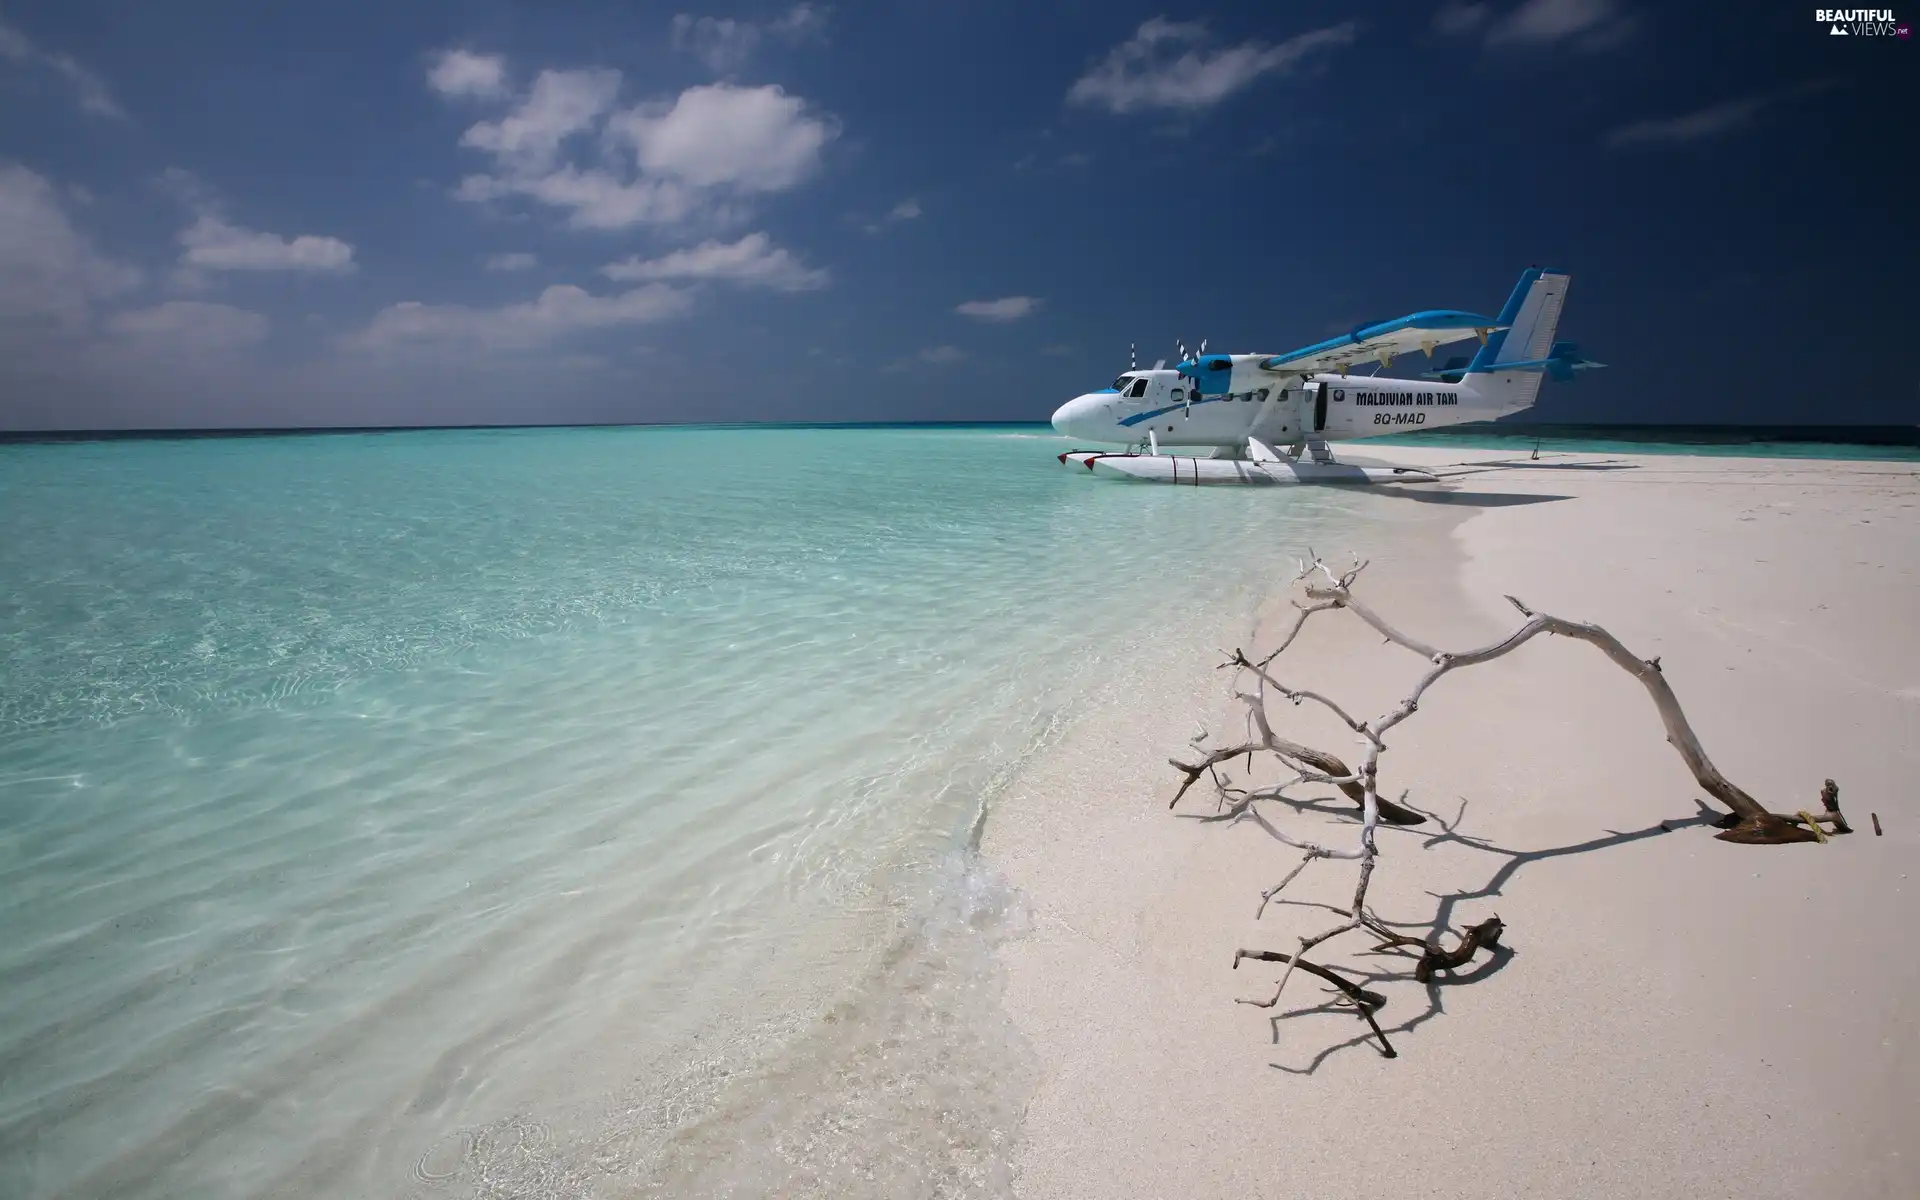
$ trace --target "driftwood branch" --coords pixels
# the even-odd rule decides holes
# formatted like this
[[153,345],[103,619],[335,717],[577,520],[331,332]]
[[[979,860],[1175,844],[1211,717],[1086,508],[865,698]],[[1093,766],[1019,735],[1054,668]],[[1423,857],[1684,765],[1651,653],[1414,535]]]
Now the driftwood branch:
[[[1536,612],[1514,597],[1506,597],[1525,619],[1511,634],[1486,646],[1454,653],[1437,649],[1401,631],[1353,595],[1351,588],[1367,564],[1361,561],[1338,575],[1316,556],[1299,566],[1307,603],[1294,602],[1297,616],[1276,649],[1257,660],[1238,649],[1221,666],[1253,679],[1253,690],[1233,692],[1248,710],[1249,740],[1211,751],[1198,763],[1169,760],[1184,777],[1169,806],[1175,806],[1203,776],[1212,779],[1222,806],[1214,820],[1256,819],[1279,842],[1303,852],[1304,857],[1280,882],[1262,895],[1258,919],[1274,897],[1317,859],[1357,862],[1356,884],[1346,922],[1311,937],[1298,938],[1295,952],[1240,950],[1235,957],[1288,964],[1271,1001],[1245,1001],[1273,1008],[1296,968],[1332,983],[1368,1022],[1388,1058],[1395,1054],[1371,1014],[1386,1001],[1321,964],[1305,960],[1307,950],[1360,928],[1379,938],[1376,950],[1419,948],[1413,978],[1424,984],[1499,946],[1506,925],[1495,915],[1465,929],[1454,948],[1445,950],[1438,936],[1422,940],[1393,932],[1367,913],[1366,898],[1377,859],[1376,832],[1379,824],[1419,824],[1425,815],[1378,795],[1379,759],[1387,749],[1386,734],[1417,713],[1425,695],[1449,673],[1504,657],[1543,633],[1589,643],[1642,684],[1659,713],[1668,738],[1702,789],[1730,810],[1719,823],[1721,840],[1749,844],[1828,841],[1828,834],[1851,834],[1833,780],[1824,781],[1819,809],[1775,814],[1724,776],[1708,759],[1657,659],[1641,660],[1603,627]],[[1360,720],[1326,694],[1285,684],[1273,666],[1314,615],[1347,608],[1385,639],[1422,657],[1430,666],[1399,705],[1371,721]],[[1259,812],[1260,802],[1302,803],[1288,789],[1314,783],[1334,786],[1358,805],[1359,833],[1352,848],[1331,847],[1289,835]],[[1322,707],[1354,734],[1362,757],[1356,765],[1331,752],[1289,740],[1274,731],[1268,696]],[[1270,754],[1293,773],[1284,783],[1256,789],[1234,788],[1222,779],[1217,768],[1235,759]]]
[[1416,945],[1423,951],[1415,969],[1415,979],[1423,984],[1429,982],[1435,970],[1453,970],[1468,963],[1478,950],[1497,946],[1506,926],[1497,914],[1476,925],[1468,928],[1454,950],[1445,950],[1437,939],[1421,940],[1394,933],[1370,922],[1368,928],[1383,938],[1376,950]]
[[[1386,1003],[1386,997],[1365,989],[1328,968],[1309,962],[1300,962],[1299,968],[1332,984],[1357,1003],[1374,1008],[1383,1007]],[[1233,967],[1236,971],[1241,959],[1293,963],[1295,957],[1282,952],[1246,950],[1236,951]],[[1257,1007],[1273,1007],[1279,998],[1277,992],[1273,999],[1265,1001],[1241,1001]]]
[[[1384,1006],[1385,997],[1362,988],[1327,968],[1278,952],[1241,950],[1236,952],[1233,966],[1236,970],[1242,958],[1289,963],[1289,971],[1296,966],[1331,983],[1339,989],[1367,1024],[1380,1044],[1383,1058],[1396,1058],[1397,1053],[1373,1015],[1374,1009]],[[1284,977],[1273,997],[1268,1001],[1244,1000],[1239,1002],[1259,1007],[1270,1008],[1276,1006],[1285,983]]]

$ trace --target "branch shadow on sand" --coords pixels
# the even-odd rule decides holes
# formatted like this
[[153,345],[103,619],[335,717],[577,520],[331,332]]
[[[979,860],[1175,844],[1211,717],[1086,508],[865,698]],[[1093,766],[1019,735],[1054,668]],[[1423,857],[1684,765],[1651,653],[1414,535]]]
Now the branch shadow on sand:
[[[1430,939],[1453,931],[1455,909],[1463,902],[1498,896],[1521,868],[1536,862],[1611,849],[1693,826],[1713,826],[1722,814],[1696,799],[1698,811],[1692,816],[1668,819],[1644,828],[1625,831],[1607,830],[1604,836],[1562,846],[1522,851],[1495,845],[1490,840],[1461,832],[1468,802],[1463,798],[1453,820],[1410,805],[1437,824],[1439,833],[1420,827],[1380,826],[1381,832],[1418,839],[1420,850],[1450,843],[1481,853],[1504,857],[1505,861],[1477,888],[1430,894],[1439,902],[1434,917],[1428,922],[1393,921],[1374,915],[1380,925]],[[1478,983],[1501,971],[1517,954],[1504,944],[1493,947],[1469,966],[1453,970],[1438,969],[1424,986],[1426,1009],[1383,1029],[1388,1036],[1410,1032],[1445,1012],[1444,988]],[[1302,1066],[1271,1062],[1273,1069],[1293,1075],[1313,1075],[1333,1054],[1365,1045],[1379,1052],[1378,1040],[1364,1028],[1356,1036],[1323,1048]],[[1279,1044],[1281,1019],[1317,1013],[1355,1013],[1351,1004],[1335,992],[1329,1000],[1273,1014],[1269,1019],[1275,1045]],[[1328,964],[1363,986],[1403,983],[1409,979],[1409,969],[1364,969],[1345,964]],[[1362,957],[1390,956],[1410,966],[1417,955],[1410,947],[1362,951]],[[1318,902],[1275,898],[1273,904],[1324,909],[1345,916],[1346,910]],[[1333,802],[1330,798],[1303,802],[1320,812]],[[1343,815],[1353,815],[1350,805]]]

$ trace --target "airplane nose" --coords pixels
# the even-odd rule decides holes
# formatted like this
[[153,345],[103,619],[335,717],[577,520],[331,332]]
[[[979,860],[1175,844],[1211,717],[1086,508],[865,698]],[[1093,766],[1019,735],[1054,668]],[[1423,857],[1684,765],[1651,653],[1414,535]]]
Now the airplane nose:
[[1056,432],[1064,436],[1071,436],[1068,426],[1070,419],[1070,411],[1073,406],[1071,401],[1058,408],[1052,416],[1051,423]]
[[1083,424],[1091,401],[1088,396],[1080,396],[1064,404],[1053,414],[1051,423],[1057,432],[1065,436],[1076,436],[1076,427]]

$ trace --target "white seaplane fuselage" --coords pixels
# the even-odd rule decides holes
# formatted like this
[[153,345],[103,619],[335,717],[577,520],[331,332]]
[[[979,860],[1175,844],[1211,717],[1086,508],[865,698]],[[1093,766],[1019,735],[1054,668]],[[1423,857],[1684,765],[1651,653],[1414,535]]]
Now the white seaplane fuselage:
[[[1185,484],[1409,483],[1434,482],[1436,477],[1415,468],[1333,461],[1326,444],[1497,418],[1526,407],[1504,391],[1483,390],[1472,382],[1455,383],[1325,373],[1277,378],[1259,366],[1262,356],[1232,356],[1227,392],[1195,396],[1192,379],[1167,369],[1128,372],[1107,389],[1077,397],[1054,414],[1054,427],[1076,441],[1121,443],[1123,451],[1067,451],[1060,461],[1078,463],[1095,474]],[[1206,455],[1179,455],[1182,447],[1206,447]],[[1274,446],[1292,449],[1290,454],[1275,454]]]
[[[1098,473],[1176,483],[1430,482],[1434,477],[1417,469],[1335,462],[1329,444],[1492,420],[1532,407],[1544,376],[1571,379],[1576,371],[1601,365],[1582,359],[1572,344],[1553,341],[1566,291],[1567,275],[1530,266],[1523,274],[1497,319],[1454,310],[1424,310],[1286,354],[1185,354],[1176,368],[1131,369],[1107,387],[1069,400],[1051,418],[1055,429],[1076,443],[1118,445],[1120,450],[1071,449],[1059,457]],[[1352,373],[1353,363],[1373,360],[1380,370],[1415,348],[1431,358],[1437,346],[1478,337],[1479,352],[1417,379]],[[1205,447],[1207,453],[1180,455],[1179,449]]]
[[1193,397],[1191,382],[1172,369],[1130,371],[1108,388],[1071,399],[1051,419],[1056,431],[1076,440],[1132,446],[1235,448],[1254,438],[1273,446],[1290,446],[1312,441],[1337,442],[1492,419],[1518,410],[1506,396],[1485,393],[1470,384],[1335,374],[1276,377],[1251,362],[1233,364],[1226,392]]

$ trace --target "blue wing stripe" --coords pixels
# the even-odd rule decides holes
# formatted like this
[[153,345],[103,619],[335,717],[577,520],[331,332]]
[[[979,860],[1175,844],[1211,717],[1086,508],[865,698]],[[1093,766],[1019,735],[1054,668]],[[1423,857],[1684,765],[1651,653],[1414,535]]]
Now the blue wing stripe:
[[1492,318],[1456,310],[1426,310],[1392,320],[1361,326],[1349,333],[1312,346],[1268,358],[1260,362],[1263,368],[1273,370],[1295,361],[1349,347],[1363,347],[1367,341],[1395,333],[1410,331],[1418,332],[1457,333],[1484,328],[1498,328],[1500,323]]

